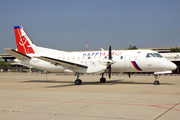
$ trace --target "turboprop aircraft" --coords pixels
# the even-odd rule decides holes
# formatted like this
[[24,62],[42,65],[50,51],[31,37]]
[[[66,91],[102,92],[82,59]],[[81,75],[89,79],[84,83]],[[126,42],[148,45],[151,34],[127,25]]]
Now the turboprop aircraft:
[[106,82],[106,78],[103,77],[105,72],[109,72],[109,78],[111,78],[111,72],[129,72],[127,73],[136,72],[153,72],[156,79],[154,82],[155,85],[159,84],[158,78],[158,74],[169,73],[177,67],[174,63],[164,58],[156,52],[151,50],[111,50],[111,46],[109,46],[109,51],[104,51],[102,48],[101,51],[97,51],[69,52],[57,50],[36,46],[25,31],[22,26],[15,26],[14,29],[15,36],[17,47],[17,51],[9,48],[3,49],[8,53],[15,57],[24,65],[51,72],[74,72],[77,77],[75,81],[75,85],[81,85],[82,81],[79,78],[80,74],[89,73],[101,73],[102,77],[99,79],[102,83]]

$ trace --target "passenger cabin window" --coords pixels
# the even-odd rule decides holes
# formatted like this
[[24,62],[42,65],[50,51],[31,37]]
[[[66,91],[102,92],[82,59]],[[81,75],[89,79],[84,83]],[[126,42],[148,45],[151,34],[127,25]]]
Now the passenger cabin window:
[[123,59],[123,56],[121,56],[120,59]]
[[73,60],[74,62],[75,58],[74,56],[72,60]]
[[158,53],[153,53],[156,57],[161,58],[163,57]]
[[146,59],[147,58],[151,58],[156,56],[151,53],[147,53]]

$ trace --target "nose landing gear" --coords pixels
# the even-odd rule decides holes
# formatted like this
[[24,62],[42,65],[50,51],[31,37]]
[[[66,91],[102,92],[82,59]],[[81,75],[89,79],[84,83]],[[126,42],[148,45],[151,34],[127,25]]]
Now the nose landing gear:
[[154,85],[159,85],[160,83],[158,80],[158,74],[154,74],[154,76],[156,80],[154,81]]

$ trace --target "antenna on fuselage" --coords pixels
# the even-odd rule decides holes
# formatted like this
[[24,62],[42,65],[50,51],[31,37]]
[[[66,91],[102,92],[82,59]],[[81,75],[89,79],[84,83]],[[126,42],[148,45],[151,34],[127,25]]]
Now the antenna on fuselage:
[[87,40],[86,42],[86,52],[87,50]]

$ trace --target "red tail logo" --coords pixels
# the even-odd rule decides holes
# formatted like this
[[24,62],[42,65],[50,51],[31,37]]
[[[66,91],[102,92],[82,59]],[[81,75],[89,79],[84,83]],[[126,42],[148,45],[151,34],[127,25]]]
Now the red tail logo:
[[15,25],[14,30],[16,41],[18,52],[19,52],[26,55],[27,54],[34,54],[35,53],[33,49],[28,40],[30,38],[26,38],[28,37],[25,32],[24,32],[22,27],[20,26],[16,26]]

